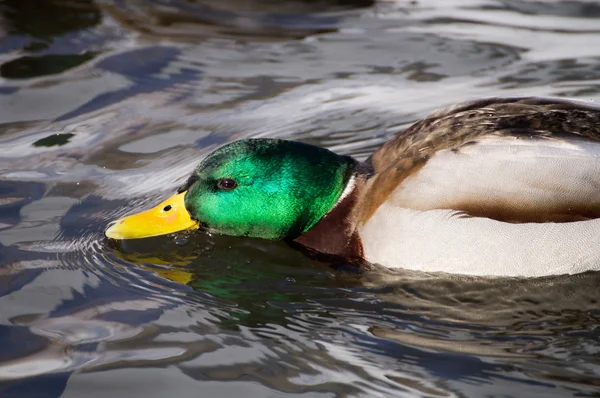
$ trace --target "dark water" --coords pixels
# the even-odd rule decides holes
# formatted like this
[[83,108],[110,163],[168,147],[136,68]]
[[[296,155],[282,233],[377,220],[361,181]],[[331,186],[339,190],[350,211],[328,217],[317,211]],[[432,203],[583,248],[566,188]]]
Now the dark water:
[[331,397],[412,396],[439,397],[600,397],[600,273],[527,280],[448,277],[380,269],[359,273],[309,258],[282,243],[199,234],[151,239],[111,248],[101,234],[107,221],[170,195],[202,157],[221,144],[244,137],[279,137],[309,142],[363,158],[407,124],[446,104],[489,95],[555,95],[600,100],[600,6],[594,1],[505,1],[233,0],[222,1],[148,0],[6,0],[0,4],[0,353],[0,397]]

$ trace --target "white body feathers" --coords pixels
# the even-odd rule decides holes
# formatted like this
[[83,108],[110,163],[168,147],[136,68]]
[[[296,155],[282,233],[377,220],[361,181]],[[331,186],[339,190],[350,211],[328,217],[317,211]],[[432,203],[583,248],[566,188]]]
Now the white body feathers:
[[600,208],[600,142],[576,138],[567,140],[547,138],[524,139],[508,136],[486,136],[456,151],[446,150],[439,151],[417,172],[409,176],[359,229],[366,260],[392,268],[396,267],[420,270],[476,275],[511,276],[531,277],[558,274],[571,274],[591,270],[600,270],[600,219],[565,222],[535,222],[515,223],[499,221],[485,217],[472,217],[455,210],[466,207],[483,210],[495,206],[527,212],[551,212],[555,209],[588,208]]

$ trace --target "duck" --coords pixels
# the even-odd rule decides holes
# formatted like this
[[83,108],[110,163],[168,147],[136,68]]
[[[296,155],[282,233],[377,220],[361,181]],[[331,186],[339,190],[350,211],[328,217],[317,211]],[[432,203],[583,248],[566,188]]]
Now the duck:
[[452,105],[423,118],[393,137],[362,162],[317,146],[279,139],[245,139],[226,144],[204,158],[174,195],[151,209],[110,222],[104,234],[110,239],[138,239],[198,228],[216,234],[286,241],[314,252],[350,261],[425,272],[490,277],[540,277],[600,270],[600,106],[590,101],[547,97],[489,97]]

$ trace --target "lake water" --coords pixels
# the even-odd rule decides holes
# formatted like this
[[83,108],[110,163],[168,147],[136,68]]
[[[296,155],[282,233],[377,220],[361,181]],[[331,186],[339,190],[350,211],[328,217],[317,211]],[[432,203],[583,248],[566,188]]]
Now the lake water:
[[414,1],[310,0],[97,0],[4,0],[0,10],[0,397],[417,397],[600,397],[600,273],[523,280],[452,277],[376,268],[363,272],[314,260],[282,243],[196,234],[147,239],[114,246],[103,238],[107,221],[158,202],[173,192],[201,158],[222,144],[245,137],[277,137],[312,143],[363,159],[408,124],[447,104],[492,95],[548,95],[600,100],[600,5],[594,1],[425,0]]

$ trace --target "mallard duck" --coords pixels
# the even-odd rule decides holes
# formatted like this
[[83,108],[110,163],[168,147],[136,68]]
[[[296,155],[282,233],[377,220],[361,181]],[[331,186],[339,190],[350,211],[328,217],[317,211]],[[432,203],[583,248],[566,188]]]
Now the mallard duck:
[[106,231],[107,237],[114,239],[142,238],[200,227],[214,233],[294,242],[320,253],[348,259],[358,259],[387,267],[482,276],[533,277],[600,270],[600,106],[588,102],[554,98],[520,97],[516,98],[487,98],[448,107],[415,123],[378,149],[364,162],[304,143],[274,139],[247,139],[224,145],[202,160],[178,193],[150,210],[112,222]]

